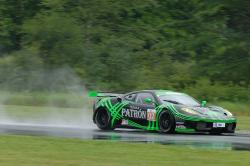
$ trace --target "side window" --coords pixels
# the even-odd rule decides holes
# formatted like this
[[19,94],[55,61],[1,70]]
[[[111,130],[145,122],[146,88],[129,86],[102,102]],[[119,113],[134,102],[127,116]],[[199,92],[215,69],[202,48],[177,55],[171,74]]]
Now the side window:
[[130,94],[128,95],[127,95],[123,98],[128,101],[133,101],[134,103],[136,94]]
[[148,93],[138,93],[136,99],[136,101],[135,102],[139,104],[154,105],[154,103],[152,102],[151,104],[147,103],[144,102],[144,99],[147,98],[151,98],[152,100],[153,101],[154,101],[154,98],[152,94]]

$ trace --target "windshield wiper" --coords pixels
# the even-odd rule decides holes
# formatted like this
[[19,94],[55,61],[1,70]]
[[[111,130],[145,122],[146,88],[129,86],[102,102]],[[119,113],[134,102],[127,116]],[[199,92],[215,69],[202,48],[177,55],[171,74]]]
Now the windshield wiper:
[[182,104],[178,102],[177,101],[169,100],[168,100],[162,100],[168,102],[175,104]]

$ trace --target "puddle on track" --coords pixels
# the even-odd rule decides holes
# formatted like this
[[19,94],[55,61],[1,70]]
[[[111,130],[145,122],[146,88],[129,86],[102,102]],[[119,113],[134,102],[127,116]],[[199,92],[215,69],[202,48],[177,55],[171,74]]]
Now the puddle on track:
[[[134,143],[146,143],[150,144],[151,143],[155,143],[163,145],[174,145],[179,147],[195,149],[205,149],[224,150],[237,150],[241,151],[242,150],[246,151],[250,151],[250,141],[249,144],[245,143],[222,142],[214,142],[194,140],[187,141],[185,140],[175,140],[165,139],[167,140],[161,139],[148,139],[137,137],[127,137],[116,135],[100,135],[96,134],[94,135],[93,136],[93,140],[107,140],[118,141]],[[199,135],[195,134],[196,137],[199,137]],[[217,136],[215,137],[219,137],[221,136]],[[179,134],[175,135],[178,136],[178,135]]]
[[0,124],[0,134],[15,134],[22,135],[45,136],[49,136],[71,138],[76,138],[88,140],[106,140],[127,142],[136,143],[155,143],[165,145],[173,145],[185,148],[201,149],[234,150],[243,150],[250,151],[250,133],[241,134],[243,133],[223,135],[194,134],[162,134],[151,132],[147,132],[139,130],[123,130],[125,129],[104,132],[99,130],[95,128],[87,129],[71,126],[41,126],[22,124],[15,125],[11,124]]

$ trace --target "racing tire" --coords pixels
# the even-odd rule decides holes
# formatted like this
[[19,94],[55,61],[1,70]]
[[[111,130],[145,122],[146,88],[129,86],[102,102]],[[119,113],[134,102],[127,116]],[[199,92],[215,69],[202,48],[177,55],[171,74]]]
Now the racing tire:
[[175,133],[175,131],[176,125],[174,116],[169,111],[165,110],[166,111],[162,111],[159,116],[159,120],[158,122],[159,128],[159,132],[162,133],[166,133],[171,134]]
[[115,128],[111,127],[111,119],[109,114],[108,111],[104,110],[106,109],[101,109],[99,110],[98,110],[95,117],[95,121],[98,128],[102,130],[112,130]]

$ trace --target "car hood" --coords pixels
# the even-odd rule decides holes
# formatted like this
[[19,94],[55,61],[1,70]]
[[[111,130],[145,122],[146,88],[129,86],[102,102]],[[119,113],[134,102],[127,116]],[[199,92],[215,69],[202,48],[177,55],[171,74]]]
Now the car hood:
[[[223,120],[230,119],[234,119],[234,117],[230,112],[225,109],[221,107],[216,106],[200,107],[194,106],[196,107],[186,106],[181,106],[179,105],[175,107],[178,112],[187,116],[198,117],[206,119],[218,119]],[[185,109],[189,109],[195,112],[195,114],[185,111]]]

